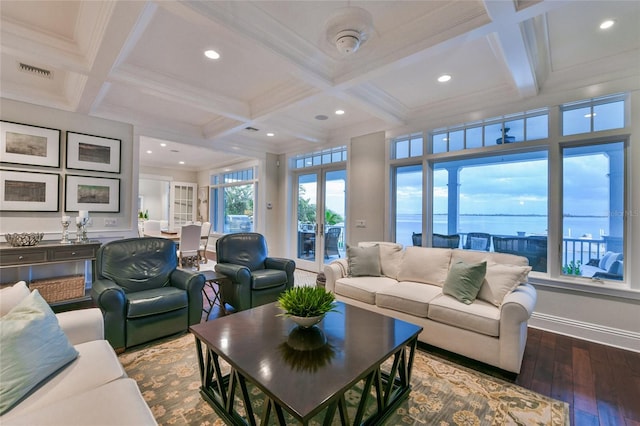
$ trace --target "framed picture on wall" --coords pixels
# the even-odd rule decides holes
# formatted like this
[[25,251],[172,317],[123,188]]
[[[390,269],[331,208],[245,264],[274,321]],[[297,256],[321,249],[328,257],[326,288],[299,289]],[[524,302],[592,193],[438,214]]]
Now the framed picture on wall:
[[0,162],[5,163],[51,167],[55,168],[60,167],[60,130],[23,124],[6,121],[0,121]]
[[92,212],[119,212],[120,183],[120,179],[114,178],[89,177],[85,176],[67,175],[65,179],[66,184],[65,189],[66,194],[65,201],[65,211],[72,212],[74,211],[85,210]]
[[96,171],[115,173],[120,173],[120,162],[121,140],[67,131],[66,150],[66,167],[70,169]]
[[46,212],[54,212],[59,211],[59,189],[60,175],[51,173],[29,172],[6,170],[0,170],[0,211],[23,211]]

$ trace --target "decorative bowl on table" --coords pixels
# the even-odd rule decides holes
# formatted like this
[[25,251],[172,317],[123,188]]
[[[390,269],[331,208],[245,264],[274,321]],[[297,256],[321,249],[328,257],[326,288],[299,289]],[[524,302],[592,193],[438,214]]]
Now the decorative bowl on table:
[[12,247],[30,246],[34,246],[40,243],[43,238],[44,233],[8,233],[4,235],[6,240]]

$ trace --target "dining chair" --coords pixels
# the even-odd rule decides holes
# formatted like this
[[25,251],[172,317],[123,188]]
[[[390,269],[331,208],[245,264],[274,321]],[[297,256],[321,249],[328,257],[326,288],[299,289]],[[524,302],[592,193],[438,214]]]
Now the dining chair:
[[200,259],[203,260],[203,263],[208,263],[207,252],[207,247],[212,224],[209,222],[204,222],[201,226],[200,243],[199,247],[200,255]]
[[183,225],[181,228],[180,240],[177,252],[179,267],[183,267],[187,265],[195,266],[198,271],[200,268],[200,249],[201,225],[191,224],[193,225]]

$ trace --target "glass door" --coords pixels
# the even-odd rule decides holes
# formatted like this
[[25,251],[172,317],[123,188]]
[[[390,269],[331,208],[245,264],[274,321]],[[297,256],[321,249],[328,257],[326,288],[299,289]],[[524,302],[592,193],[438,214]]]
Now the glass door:
[[301,269],[316,271],[322,270],[322,265],[339,258],[344,258],[346,249],[345,241],[346,205],[346,169],[325,170],[321,169],[313,172],[302,172],[296,175],[297,222],[296,227],[296,249],[297,263]]

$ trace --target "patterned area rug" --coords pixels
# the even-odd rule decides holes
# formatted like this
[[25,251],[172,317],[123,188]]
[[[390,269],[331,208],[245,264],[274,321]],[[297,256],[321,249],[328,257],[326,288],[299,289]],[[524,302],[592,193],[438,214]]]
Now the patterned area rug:
[[[485,425],[569,425],[568,405],[499,379],[457,365],[419,350],[416,355],[412,379],[412,390],[410,395],[388,419],[386,425],[458,425],[462,426]],[[200,382],[194,338],[191,334],[162,340],[157,343],[126,352],[119,357],[128,375],[136,380],[143,395],[160,425],[223,425],[224,423],[201,397],[199,393]],[[355,406],[357,402],[357,391],[346,398],[349,405]],[[259,416],[261,403],[259,397],[254,408]],[[252,394],[260,391],[254,388]]]

